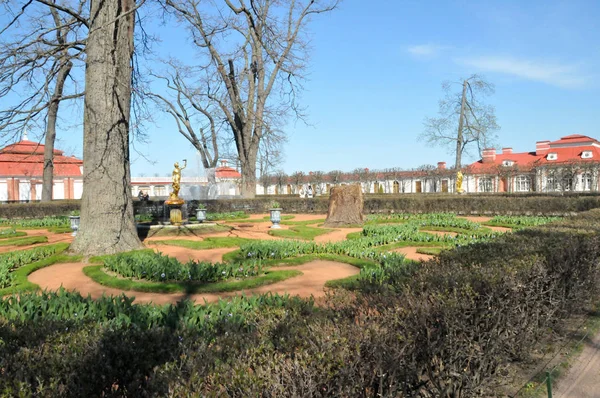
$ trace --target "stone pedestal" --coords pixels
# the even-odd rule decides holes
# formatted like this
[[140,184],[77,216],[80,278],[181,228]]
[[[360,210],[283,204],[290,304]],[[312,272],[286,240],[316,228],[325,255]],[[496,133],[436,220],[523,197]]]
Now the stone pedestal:
[[169,208],[169,220],[172,225],[181,225],[183,221],[182,218],[182,213],[181,208],[185,202],[179,198],[171,198],[164,202]]

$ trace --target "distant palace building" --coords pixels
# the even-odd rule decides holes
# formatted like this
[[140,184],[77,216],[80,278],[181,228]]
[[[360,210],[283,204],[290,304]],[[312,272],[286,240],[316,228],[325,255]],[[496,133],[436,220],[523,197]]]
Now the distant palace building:
[[[588,136],[573,134],[554,141],[537,141],[535,151],[516,153],[510,148],[505,148],[499,153],[493,148],[483,150],[481,159],[461,169],[464,175],[462,187],[465,193],[524,192],[533,192],[598,191],[600,184],[600,142]],[[446,162],[438,162],[436,167],[432,166],[416,170],[406,170],[392,169],[377,171],[361,170],[350,173],[307,173],[299,179],[292,176],[274,176],[257,183],[257,194],[274,195],[297,195],[311,191],[316,195],[325,194],[335,185],[361,183],[364,192],[373,194],[455,192],[456,170],[446,168]]]
[[[44,145],[29,140],[24,132],[22,140],[0,150],[0,201],[19,201],[40,200],[42,191],[42,180],[44,160]],[[83,161],[75,157],[64,156],[64,152],[54,148],[54,166],[53,199],[81,199],[83,187]]]
[[[598,191],[600,186],[600,142],[592,137],[575,134],[563,137],[555,141],[538,141],[534,151],[516,153],[510,148],[505,148],[499,153],[494,149],[483,149],[482,159],[462,168],[464,193]],[[350,173],[310,173],[295,177],[283,175],[260,178],[255,192],[259,195],[295,195],[311,193],[316,196],[326,194],[334,185],[361,183],[364,193],[382,194],[456,192],[456,170],[446,167],[446,162],[438,162],[437,165],[414,170],[391,169],[378,171],[360,170]],[[25,133],[23,139],[0,150],[0,201],[25,201],[41,199],[44,145],[28,140]],[[233,197],[240,194],[241,174],[223,160],[220,167],[215,168],[215,184],[210,186],[207,177],[188,177],[183,173],[181,184],[182,190],[191,198]],[[83,161],[75,157],[64,156],[64,151],[54,149],[54,168],[53,199],[80,199],[83,191]],[[167,197],[171,190],[171,176],[159,177],[132,177],[131,186],[134,197],[141,191],[155,198]]]

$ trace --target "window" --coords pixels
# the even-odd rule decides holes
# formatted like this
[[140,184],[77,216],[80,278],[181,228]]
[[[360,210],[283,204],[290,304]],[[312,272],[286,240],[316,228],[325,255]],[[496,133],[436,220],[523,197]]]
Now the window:
[[516,179],[516,191],[519,192],[525,192],[530,191],[531,185],[531,181],[529,176],[518,176]]
[[582,158],[586,159],[594,157],[593,156],[593,155],[592,151],[583,151],[581,157]]
[[547,160],[551,160],[551,161],[559,159],[558,158],[557,153],[548,153],[547,158]]
[[503,166],[508,167],[513,166],[514,162],[511,160],[504,160],[502,164]]
[[573,187],[573,178],[570,176],[566,177],[565,176],[562,180],[562,189],[565,191],[570,191]]
[[584,191],[591,191],[592,189],[592,181],[593,181],[592,177],[592,173],[588,172],[587,172],[583,174],[582,175],[582,186]]
[[493,192],[493,185],[492,178],[490,177],[484,177],[479,179],[478,184],[478,191],[481,192]]
[[167,190],[165,186],[155,186],[154,188],[154,192],[155,196],[167,196]]
[[548,176],[546,180],[546,191],[558,191],[560,190],[559,181],[556,177],[552,176]]

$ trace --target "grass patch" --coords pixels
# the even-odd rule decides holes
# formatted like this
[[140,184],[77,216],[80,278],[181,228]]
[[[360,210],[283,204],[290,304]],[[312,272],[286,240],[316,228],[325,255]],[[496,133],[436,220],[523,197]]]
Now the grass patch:
[[138,235],[145,237],[162,236],[201,236],[207,234],[230,231],[233,227],[223,225],[190,224],[192,225],[183,225],[178,228],[173,228],[165,225],[163,228],[150,228],[146,226],[138,225]]
[[121,278],[107,274],[104,270],[102,265],[93,265],[84,267],[83,272],[93,280],[101,285],[122,290],[129,291],[149,292],[158,293],[168,293],[185,292],[186,294],[209,293],[227,292],[252,289],[265,285],[276,283],[302,274],[299,270],[290,270],[268,271],[263,275],[241,280],[232,280],[206,284],[179,282],[172,282],[168,283],[160,282],[150,282],[136,281],[129,279]]
[[445,242],[420,242],[404,241],[401,241],[377,247],[376,250],[381,251],[389,251],[397,248],[408,247],[436,247],[445,248],[449,247],[443,243]]
[[445,248],[439,247],[421,247],[416,249],[416,252],[421,254],[432,255],[439,255],[442,250],[446,250]]
[[515,229],[520,229],[525,227],[527,226],[522,225],[518,225],[507,223],[497,222],[493,222],[489,221],[487,222],[481,223],[481,225],[488,226],[497,227],[501,227]]
[[54,246],[56,246],[58,253],[46,258],[20,267],[13,272],[14,277],[14,281],[12,285],[3,289],[0,289],[0,296],[8,295],[21,292],[32,291],[39,289],[38,285],[31,282],[27,279],[28,275],[39,269],[58,263],[61,263],[81,260],[81,256],[73,256],[64,254],[64,251],[69,247],[69,243],[59,243]]
[[0,240],[0,246],[24,246],[36,244],[41,243],[47,243],[49,239],[45,236],[32,236],[34,237],[16,238],[9,238]]
[[167,245],[183,247],[195,250],[202,250],[220,248],[238,247],[242,244],[249,242],[250,239],[235,237],[208,237],[201,241],[179,240],[169,240],[151,241],[150,244],[155,245]]
[[269,235],[290,239],[313,240],[317,236],[328,233],[333,231],[333,229],[327,229],[321,228],[309,227],[305,225],[295,225],[286,230],[281,229],[277,230],[269,230]]
[[11,233],[0,234],[0,240],[15,238],[24,236],[28,236],[27,235],[25,232],[19,231],[13,231],[15,232]]
[[459,234],[470,235],[479,235],[493,233],[493,232],[490,228],[482,227],[476,230],[472,229],[465,229],[465,228],[446,226],[448,227],[436,226],[424,226],[419,228],[420,231],[425,232],[432,231],[447,232],[451,232]]
[[312,224],[316,224],[323,223],[327,220],[325,219],[317,219],[313,220],[295,221],[282,221],[281,223],[282,225],[299,226],[306,226]]

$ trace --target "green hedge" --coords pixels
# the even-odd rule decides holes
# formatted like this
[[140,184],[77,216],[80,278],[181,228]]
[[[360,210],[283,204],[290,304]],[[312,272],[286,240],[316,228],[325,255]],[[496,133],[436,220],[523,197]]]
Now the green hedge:
[[51,202],[14,203],[5,204],[0,206],[0,219],[7,218],[7,219],[24,218],[40,218],[52,216],[66,216],[72,211],[80,209],[80,200],[56,200]]
[[[498,215],[502,214],[559,215],[585,211],[600,207],[600,195],[596,193],[581,193],[562,195],[527,193],[529,194],[467,194],[463,195],[437,194],[366,195],[364,206],[364,214],[399,212],[417,213],[422,212],[452,212],[463,214]],[[51,216],[68,215],[71,211],[80,209],[80,200],[59,200],[50,202],[22,203],[0,205],[0,218],[40,218]],[[189,216],[194,216],[199,203],[206,204],[209,213],[222,213],[238,211],[249,213],[267,213],[273,200],[272,196],[260,196],[253,199],[225,199],[196,201],[188,201],[185,208]],[[277,196],[276,200],[280,203],[284,213],[291,214],[306,213],[325,214],[328,209],[328,197],[304,198],[293,196]],[[157,219],[163,218],[166,214],[163,201],[142,202],[134,200],[135,214],[150,214]]]
[[[371,214],[396,212],[419,213],[427,213],[452,212],[468,215],[499,215],[503,214],[528,215],[562,215],[589,210],[600,207],[600,194],[579,194],[565,195],[519,194],[477,195],[469,194],[461,195],[439,194],[404,194],[402,195],[386,195],[366,196],[364,203],[364,214]],[[263,196],[252,199],[227,199],[196,201],[188,201],[187,206],[188,215],[194,215],[199,202],[206,205],[209,213],[223,213],[237,211],[244,211],[248,213],[268,213],[273,197]],[[328,212],[328,197],[305,198],[278,196],[277,200],[283,209],[284,214],[310,213],[323,214]],[[158,214],[163,214],[163,201],[158,202],[134,202],[137,214],[147,213]]]

